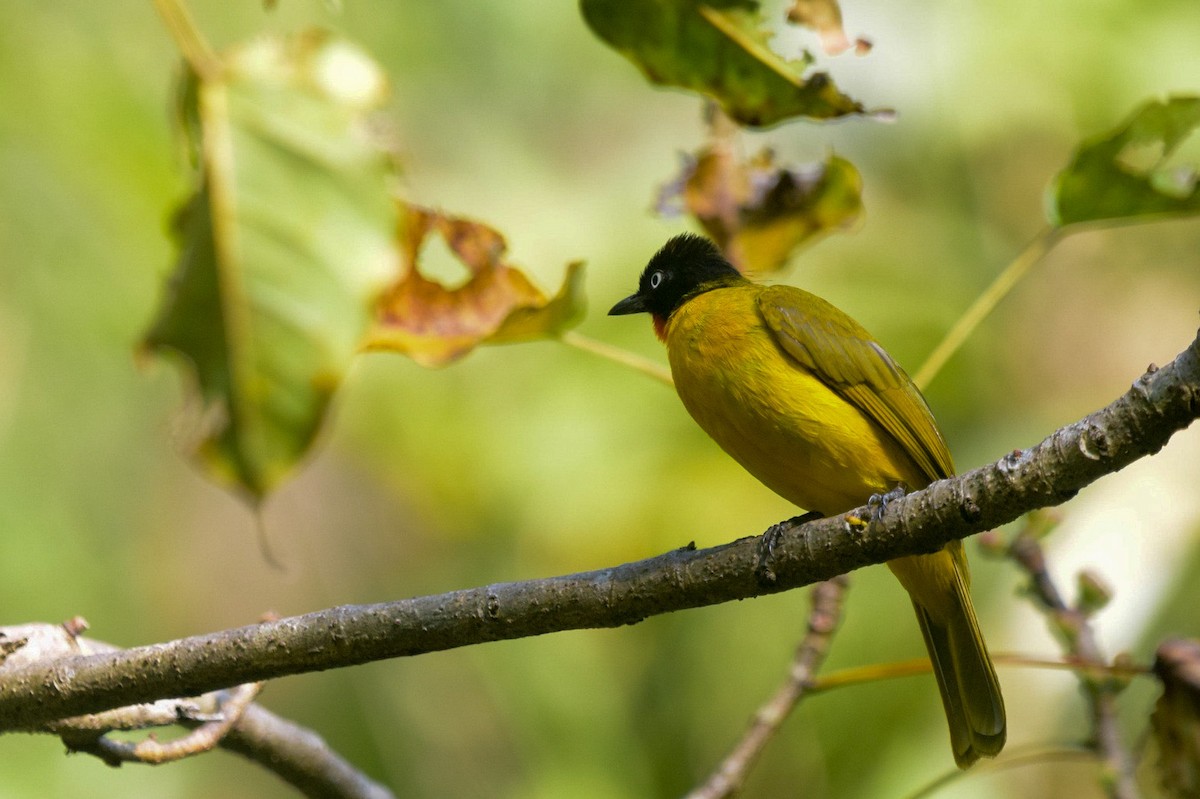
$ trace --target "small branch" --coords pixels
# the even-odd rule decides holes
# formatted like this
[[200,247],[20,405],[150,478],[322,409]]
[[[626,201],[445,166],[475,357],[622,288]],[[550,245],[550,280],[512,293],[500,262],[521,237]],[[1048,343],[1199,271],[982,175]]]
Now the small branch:
[[[26,731],[59,735],[70,750],[94,754],[112,767],[131,762],[155,765],[208,751],[216,745],[247,757],[310,797],[326,799],[395,799],[387,789],[369,779],[330,749],[316,733],[281,719],[252,702],[260,686],[247,684],[232,691],[212,692],[201,696],[135,705],[60,720]],[[79,636],[87,623],[75,620],[64,625],[32,624],[0,628],[0,680],[8,670],[80,655],[120,652],[111,644]],[[165,744],[150,738],[137,742],[114,741],[104,736],[110,731],[175,726],[194,727],[190,734]]]
[[1057,228],[1046,228],[1039,232],[1026,248],[1004,269],[954,324],[915,374],[913,381],[922,390],[928,386],[948,361],[996,306],[1038,261],[1046,255],[1062,236],[1062,230]]
[[[7,661],[0,668],[0,730],[38,729],[56,719],[170,696],[196,695],[232,685],[499,640],[505,640],[571,629],[614,627],[635,623],[653,615],[788,590],[908,554],[936,551],[951,540],[998,527],[1035,509],[1062,503],[1095,480],[1157,450],[1200,415],[1200,342],[1198,338],[1171,365],[1148,372],[1111,405],[1063,428],[1033,448],[1015,451],[994,463],[933,484],[890,503],[878,521],[853,526],[845,516],[783,526],[772,558],[773,583],[759,578],[759,539],[751,537],[701,551],[690,546],[656,557],[601,570],[538,580],[500,584],[374,605],[346,606],[156,645],[16,666]],[[873,509],[863,506],[847,516],[872,519]]]
[[91,753],[112,767],[131,762],[157,765],[208,751],[217,746],[238,754],[271,772],[306,796],[315,799],[394,799],[394,795],[385,787],[371,780],[331,749],[321,737],[312,731],[281,718],[251,701],[258,688],[257,683],[239,687],[222,705],[226,719],[202,724],[185,737],[162,744],[151,738],[136,742],[115,741],[94,732],[73,732],[62,736],[70,751]]
[[904,799],[923,799],[960,780],[970,777],[977,777],[982,773],[996,773],[1023,767],[1048,763],[1073,761],[1093,762],[1097,756],[1093,750],[1082,747],[1066,747],[1059,745],[1035,745],[1022,748],[1010,749],[994,760],[983,761],[970,771],[956,769],[945,773],[908,796]]
[[1085,663],[1076,658],[1062,659],[1052,659],[1022,654],[1002,652],[992,654],[994,664],[1033,668],[1071,671],[1087,678],[1128,680],[1137,677],[1153,677],[1153,669],[1149,667],[1130,662],[1092,663]]
[[261,688],[262,683],[252,683],[237,687],[230,692],[221,692],[223,696],[219,704],[219,717],[202,724],[183,737],[164,743],[151,736],[138,742],[113,740],[105,734],[84,737],[64,734],[63,738],[70,750],[87,752],[95,755],[110,765],[116,766],[126,762],[159,765],[211,751],[240,719]]
[[637,354],[569,330],[563,333],[558,339],[563,343],[633,369],[669,386],[674,386],[670,371],[659,363]]
[[931,673],[931,665],[928,658],[916,658],[908,660],[848,667],[814,678],[809,687],[810,693],[824,692],[848,686]]
[[217,78],[221,69],[219,60],[201,34],[183,0],[153,0],[159,14],[177,46],[193,71],[203,79],[212,80]]
[[395,799],[387,788],[371,780],[341,757],[316,733],[277,716],[259,705],[250,704],[238,722],[220,742],[221,747],[241,755],[270,770],[305,796],[315,799]]
[[[810,681],[808,688],[809,693],[816,693],[869,682],[926,674],[932,670],[927,657],[908,660],[848,667],[819,676]],[[1152,676],[1152,670],[1144,666],[1116,663],[1099,665],[1082,663],[1077,660],[1057,660],[1022,654],[999,652],[991,652],[991,660],[997,665],[1073,671],[1079,673],[1124,679],[1141,676]]]
[[808,621],[807,633],[798,648],[787,678],[772,698],[759,709],[744,736],[706,782],[688,795],[688,799],[725,799],[740,791],[750,770],[762,752],[805,693],[826,656],[832,636],[840,620],[843,596],[848,583],[844,575],[815,585],[812,592],[812,608]]
[[[1034,595],[1066,641],[1069,656],[1083,664],[1103,668],[1109,665],[1102,653],[1086,613],[1079,609],[1070,607],[1063,599],[1046,568],[1044,555],[1037,537],[1024,531],[1015,538],[1010,548],[1011,556],[1030,577]],[[1135,799],[1138,795],[1132,759],[1120,739],[1116,702],[1124,682],[1108,679],[1095,679],[1080,673],[1080,680],[1091,710],[1095,749],[1108,773],[1104,782],[1112,799]]]

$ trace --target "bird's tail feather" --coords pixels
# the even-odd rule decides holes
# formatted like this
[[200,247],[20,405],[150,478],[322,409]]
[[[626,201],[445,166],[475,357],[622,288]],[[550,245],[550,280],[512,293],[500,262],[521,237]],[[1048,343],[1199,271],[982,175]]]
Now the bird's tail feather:
[[947,717],[955,761],[960,768],[967,768],[982,756],[992,757],[1000,752],[1006,740],[1005,710],[998,680],[977,623],[965,581],[956,567],[953,603],[942,603],[941,613],[935,615],[914,597],[913,603],[929,654]]

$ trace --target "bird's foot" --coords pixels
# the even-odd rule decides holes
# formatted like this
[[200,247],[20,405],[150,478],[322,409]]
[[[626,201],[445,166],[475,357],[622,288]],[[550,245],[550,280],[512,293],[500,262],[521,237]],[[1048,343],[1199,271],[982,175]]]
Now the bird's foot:
[[898,483],[893,489],[883,494],[872,494],[868,500],[867,505],[871,510],[871,522],[878,522],[885,513],[889,504],[904,497],[907,492],[904,483]]
[[824,515],[816,511],[810,511],[773,525],[763,534],[760,541],[758,563],[755,570],[759,580],[765,583],[773,583],[776,577],[771,565],[774,555],[774,550],[785,532],[794,527],[816,519],[821,519]]

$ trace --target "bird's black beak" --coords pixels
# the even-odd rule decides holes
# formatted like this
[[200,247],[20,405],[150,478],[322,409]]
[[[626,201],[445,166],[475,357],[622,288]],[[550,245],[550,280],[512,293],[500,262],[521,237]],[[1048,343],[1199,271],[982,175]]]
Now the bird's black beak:
[[622,315],[647,312],[648,310],[643,297],[639,292],[623,299],[617,303],[609,310],[608,315]]

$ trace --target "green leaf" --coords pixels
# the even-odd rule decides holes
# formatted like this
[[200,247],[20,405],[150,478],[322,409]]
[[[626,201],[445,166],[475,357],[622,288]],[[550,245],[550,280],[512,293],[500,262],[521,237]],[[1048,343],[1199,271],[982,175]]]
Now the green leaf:
[[1190,215],[1200,212],[1200,199],[1195,166],[1172,165],[1169,160],[1176,150],[1200,125],[1200,97],[1172,97],[1165,102],[1153,101],[1143,106],[1121,127],[1082,143],[1066,169],[1056,177],[1050,189],[1048,216],[1052,224],[1063,226],[1075,223],[1171,215]]
[[397,216],[390,192],[392,160],[373,144],[366,128],[366,114],[383,102],[387,90],[380,70],[364,53],[342,40],[318,33],[287,39],[265,38],[233,50],[201,74],[189,73],[180,93],[184,133],[197,162],[197,187],[178,218],[179,260],[156,321],[145,337],[146,349],[175,351],[189,363],[205,410],[195,454],[216,478],[241,486],[256,500],[270,490],[311,447],[330,401],[367,327],[372,303],[400,266],[395,244]]
[[652,83],[686,88],[713,98],[732,119],[749,126],[769,126],[794,117],[824,119],[867,113],[862,104],[839,91],[825,72],[803,73],[812,61],[807,52],[801,61],[786,61],[769,48],[757,2],[750,0],[726,0],[704,4],[693,0],[581,0],[581,12],[595,34],[638,66]]

